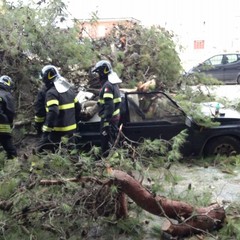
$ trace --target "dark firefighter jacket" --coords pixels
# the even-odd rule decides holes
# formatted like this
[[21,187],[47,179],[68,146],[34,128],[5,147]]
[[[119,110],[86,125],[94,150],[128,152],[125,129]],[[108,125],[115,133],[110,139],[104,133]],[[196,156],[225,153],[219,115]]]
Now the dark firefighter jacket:
[[43,125],[46,115],[45,101],[47,89],[45,85],[39,90],[36,101],[34,105],[35,111],[35,123],[42,125]]
[[99,115],[104,122],[104,126],[108,126],[110,122],[115,120],[119,120],[120,116],[120,112],[121,98],[119,88],[117,84],[113,84],[108,81],[106,81],[102,87],[100,91],[99,98],[98,102],[100,107],[99,114]]
[[76,97],[75,92],[71,89],[63,93],[59,93],[53,85],[46,93],[45,105],[46,109],[46,116],[43,127],[43,132],[57,132],[65,134],[72,133],[76,130],[77,126],[77,122],[79,121],[80,117],[81,106]]
[[15,113],[15,109],[13,96],[12,95],[7,89],[4,85],[0,84],[0,134],[10,134],[11,132],[11,126],[12,126]]

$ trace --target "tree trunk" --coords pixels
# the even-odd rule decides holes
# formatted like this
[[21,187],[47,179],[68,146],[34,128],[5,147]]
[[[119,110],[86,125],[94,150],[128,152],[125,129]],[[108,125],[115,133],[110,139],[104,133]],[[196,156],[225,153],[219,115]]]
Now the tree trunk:
[[[114,177],[114,183],[120,187],[121,191],[125,193],[139,206],[145,210],[155,215],[165,217],[168,219],[163,225],[162,230],[174,236],[186,236],[195,233],[206,231],[210,231],[214,229],[219,229],[222,225],[224,221],[225,217],[225,213],[224,209],[217,204],[212,205],[207,207],[198,208],[194,207],[187,203],[179,201],[170,200],[160,196],[154,196],[149,192],[137,181],[132,177],[126,173],[118,170],[113,170],[109,167],[108,172],[109,174]],[[172,223],[169,218],[175,219],[182,222],[176,224]],[[126,210],[124,211],[126,215]]]

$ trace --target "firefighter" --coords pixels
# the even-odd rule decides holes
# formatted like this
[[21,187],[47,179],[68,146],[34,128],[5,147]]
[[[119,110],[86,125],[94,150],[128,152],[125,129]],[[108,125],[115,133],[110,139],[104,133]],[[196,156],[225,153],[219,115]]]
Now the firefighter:
[[120,111],[121,99],[120,92],[118,84],[122,82],[117,75],[113,70],[110,62],[105,60],[100,60],[102,61],[97,62],[95,66],[92,71],[94,73],[98,73],[101,86],[101,89],[99,93],[99,98],[98,102],[99,108],[99,116],[101,119],[100,127],[101,143],[101,149],[103,157],[107,157],[110,149],[113,145],[116,139],[118,132],[118,128],[120,117]]
[[39,121],[40,124],[44,117],[44,122],[42,125],[42,136],[37,148],[37,152],[42,152],[45,150],[49,150],[55,152],[59,146],[60,143],[63,136],[73,139],[73,135],[76,131],[78,122],[80,118],[81,106],[79,102],[76,97],[76,95],[72,88],[70,83],[64,78],[60,75],[56,67],[52,65],[45,65],[41,71],[41,77],[44,84],[45,84],[45,88],[42,88],[41,96],[36,103],[35,106],[41,106],[44,100],[46,112],[45,117],[43,111],[43,114],[38,116],[41,121]]
[[46,115],[45,101],[47,88],[44,84],[38,92],[36,100],[34,104],[35,113],[34,122],[34,126],[36,130],[38,135],[41,135],[42,133],[42,129]]
[[0,77],[0,143],[7,154],[7,158],[10,159],[17,157],[17,151],[14,145],[13,144],[12,136],[11,132],[12,132],[13,121],[15,114],[15,109],[14,100],[11,92],[12,92],[14,84],[12,79],[8,76],[4,75]]

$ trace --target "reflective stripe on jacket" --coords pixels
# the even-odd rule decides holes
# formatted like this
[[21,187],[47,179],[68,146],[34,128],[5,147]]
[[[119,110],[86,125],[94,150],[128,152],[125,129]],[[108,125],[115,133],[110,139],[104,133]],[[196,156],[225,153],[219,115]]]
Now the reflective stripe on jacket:
[[15,114],[15,110],[14,101],[12,94],[3,87],[5,86],[0,85],[0,133],[5,133],[10,134],[11,132],[11,126],[13,123],[13,119]]
[[11,128],[10,124],[1,124],[0,122],[0,133],[11,133]]
[[99,96],[99,98],[98,102],[100,107],[99,116],[107,122],[111,121],[114,118],[119,118],[120,116],[120,110],[121,98],[119,88],[117,84],[113,84],[108,81],[106,81],[101,90]]
[[77,122],[79,117],[78,114],[80,115],[81,107],[76,97],[76,94],[70,89],[67,91],[63,93],[58,93],[55,87],[56,86],[53,86],[47,91],[46,96],[46,105],[45,103],[46,111],[46,117],[45,122],[43,126],[43,131],[48,132],[54,131],[57,132],[70,133],[74,132],[77,127]]

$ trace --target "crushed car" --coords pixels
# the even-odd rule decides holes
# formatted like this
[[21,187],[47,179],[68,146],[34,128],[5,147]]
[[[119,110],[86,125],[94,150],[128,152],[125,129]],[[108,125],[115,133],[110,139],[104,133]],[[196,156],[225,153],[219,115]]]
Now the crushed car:
[[[122,93],[122,98],[121,119],[120,124],[122,128],[121,130],[126,139],[135,142],[140,142],[144,139],[148,139],[152,140],[159,139],[170,140],[184,130],[186,130],[188,135],[185,143],[181,149],[182,156],[202,156],[225,155],[229,156],[234,154],[235,155],[240,153],[240,113],[233,109],[226,109],[223,105],[214,102],[201,104],[201,109],[203,116],[209,116],[213,122],[218,123],[212,126],[207,127],[195,121],[192,117],[188,116],[178,103],[169,95],[164,92],[126,92]],[[79,91],[78,98],[82,105],[85,116],[78,124],[79,135],[78,142],[79,146],[95,145],[100,146],[100,119],[97,114],[97,102],[94,98],[94,94],[85,95],[84,91]],[[216,110],[216,103],[219,108]]]

